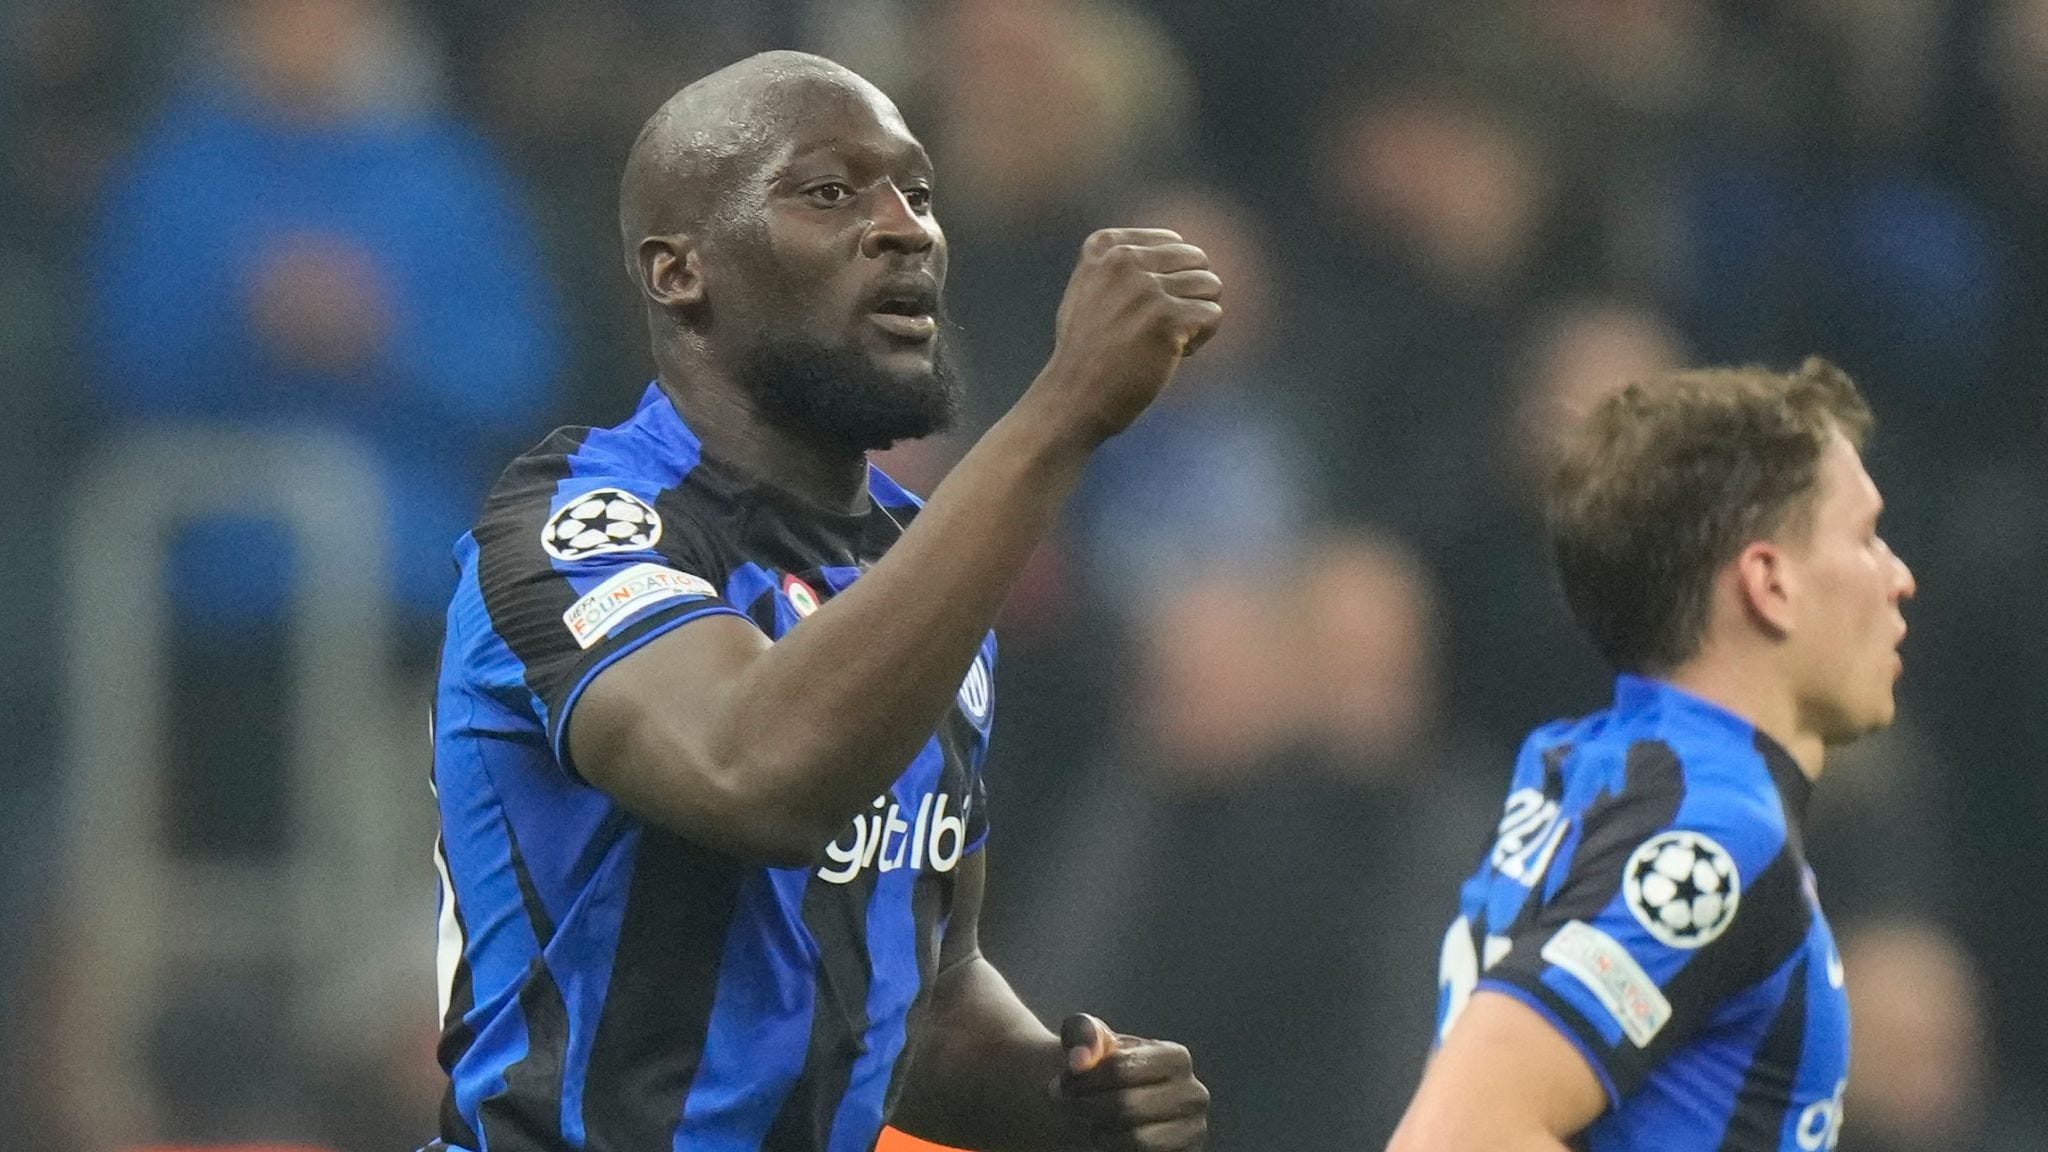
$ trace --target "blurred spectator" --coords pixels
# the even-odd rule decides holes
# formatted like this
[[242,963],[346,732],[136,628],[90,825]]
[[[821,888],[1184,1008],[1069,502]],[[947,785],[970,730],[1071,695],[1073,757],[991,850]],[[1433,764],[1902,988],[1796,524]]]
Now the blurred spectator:
[[[1365,927],[1302,976],[1338,989],[1349,1004],[1322,1040],[1337,1062],[1351,1069],[1316,1092],[1352,1096],[1341,1110],[1319,1105],[1310,1091],[1265,1084],[1278,1098],[1262,1103],[1262,1127],[1283,1132],[1288,1112],[1335,1112],[1335,1120],[1369,1135],[1368,1146],[1389,1137],[1422,1071],[1434,1018],[1438,945],[1455,911],[1457,886],[1474,866],[1497,819],[1494,791],[1510,768],[1512,747],[1480,738],[1446,702],[1439,596],[1420,558],[1391,542],[1366,536],[1336,535],[1321,539],[1306,555],[1298,673],[1308,763],[1327,784],[1298,801],[1307,807],[1329,803],[1341,829],[1321,854],[1352,860],[1349,867],[1330,865],[1333,887],[1357,884]],[[1312,1079],[1304,1050],[1295,1074]],[[1321,1136],[1332,1148],[1344,1146],[1340,1132]],[[1310,873],[1318,866],[1305,859],[1295,867]]]
[[[927,17],[895,71],[915,71],[920,83],[905,112],[932,150],[937,169],[935,208],[952,244],[946,299],[968,380],[962,436],[976,434],[1006,411],[1043,366],[1052,349],[1057,308],[1085,236],[1098,228],[1131,224],[1124,188],[1175,164],[1192,80],[1155,26],[1118,0],[949,0],[922,8]],[[1065,531],[1044,546],[1004,612],[998,682],[1003,735],[993,743],[988,774],[1004,865],[991,871],[990,908],[1030,902],[1046,839],[1067,816],[1071,797],[1113,736],[1109,727],[1123,663],[1116,617],[1095,612],[1084,593],[1083,558]],[[984,936],[997,951],[1028,930],[995,913]],[[938,443],[928,463],[943,462],[950,449]]]
[[976,432],[1007,410],[1042,366],[1053,345],[1053,316],[1084,237],[1098,228],[1131,224],[1120,188],[1176,165],[1191,93],[1186,70],[1151,23],[1116,0],[952,0],[938,8],[926,59],[930,71],[922,98],[913,102],[912,118],[930,117],[927,135],[938,167],[935,208],[953,243],[948,307],[965,331],[968,425]]
[[1572,618],[1555,577],[1551,547],[1543,526],[1543,501],[1558,433],[1608,395],[1631,382],[1682,363],[1685,354],[1671,326],[1655,312],[1619,301],[1585,299],[1561,307],[1530,326],[1514,359],[1514,397],[1498,409],[1489,448],[1467,467],[1485,487],[1473,518],[1457,525],[1431,559],[1444,587],[1449,651],[1451,710],[1461,721],[1497,744],[1516,746],[1539,723],[1604,707],[1611,697],[1612,670],[1596,655]]
[[1688,142],[1674,194],[1677,245],[1667,258],[1670,289],[1689,338],[1706,362],[1790,362],[1817,351],[1846,366],[1869,397],[1882,427],[1913,429],[1914,447],[1882,434],[1867,454],[1889,497],[1888,537],[1905,552],[1917,553],[1932,534],[1942,460],[2004,442],[2011,430],[1991,417],[2000,305],[2009,273],[1988,212],[1942,177],[1929,134],[1939,122],[1936,82],[1947,74],[1947,7],[1932,0],[1801,0],[1727,15],[1730,38],[1759,75],[1747,105],[1740,86],[1716,86],[1713,124]]
[[444,0],[420,8],[439,23],[449,43],[455,90],[476,109],[486,130],[547,205],[538,223],[538,255],[561,284],[559,317],[574,356],[568,408],[579,422],[621,419],[653,372],[640,298],[623,269],[616,241],[619,176],[626,154],[646,117],[684,84],[731,61],[767,48],[786,46],[799,18],[792,0],[698,0],[682,5],[652,0],[607,0],[601,3],[566,4],[542,0]]
[[[97,224],[89,273],[97,390],[118,421],[202,421],[337,429],[361,438],[387,468],[386,504],[363,511],[392,525],[392,595],[423,626],[438,619],[453,584],[447,555],[509,443],[534,436],[548,405],[560,352],[547,288],[535,272],[521,198],[479,140],[433,107],[433,61],[398,9],[383,0],[224,0],[212,7],[194,69],[122,170]],[[289,580],[272,547],[242,528],[193,533],[175,559],[177,603],[193,619],[237,629],[276,613]]]
[[[518,190],[474,132],[439,109],[434,49],[393,0],[221,0],[204,8],[181,79],[132,154],[119,164],[86,249],[89,382],[110,432],[137,425],[210,425],[338,433],[359,442],[381,471],[383,492],[364,492],[355,514],[383,527],[389,542],[388,589],[406,627],[402,654],[416,666],[430,662],[453,581],[449,550],[473,518],[479,496],[515,445],[543,433],[561,353],[550,290],[532,262],[534,245]],[[196,524],[173,540],[168,579],[173,612],[168,728],[172,849],[186,856],[278,860],[308,834],[294,824],[285,705],[294,684],[281,623],[295,577],[291,549],[270,524],[221,518]],[[178,1134],[193,1138],[311,1133],[332,1099],[335,1077],[361,1075],[291,1034],[300,973],[178,972],[160,1021],[135,1029],[159,1057],[157,1081]],[[405,1108],[381,1071],[370,1074],[387,1106],[364,1114],[420,1129],[431,1113]],[[334,701],[381,725],[381,701]],[[228,994],[240,1011],[216,1010]]]
[[1190,186],[1162,189],[1136,202],[1130,218],[1173,229],[1206,251],[1228,294],[1228,324],[1181,369],[1170,389],[1136,425],[1098,451],[1069,510],[1088,594],[1111,615],[1149,608],[1148,591],[1179,572],[1232,566],[1249,573],[1280,566],[1295,548],[1310,514],[1306,502],[1308,462],[1299,435],[1283,421],[1272,399],[1299,389],[1299,377],[1282,362],[1271,319],[1284,311],[1265,246],[1246,210],[1215,191]]
[[1986,994],[1973,961],[1950,935],[1925,919],[1889,918],[1850,928],[1838,940],[1851,1003],[1852,1073],[1845,1096],[1840,1152],[2035,1152],[2048,1147],[2048,1127],[2026,1097],[2005,1098],[1988,1063],[1986,1047]]
[[1959,902],[1954,810],[1950,782],[1956,775],[1925,735],[1918,718],[1909,714],[1892,728],[1829,753],[1825,773],[1814,792],[1803,829],[1808,856],[1824,890],[1830,916],[1846,923],[1884,918],[1932,917]]
[[[0,349],[6,353],[0,388],[15,435],[0,462],[0,486],[22,507],[65,509],[79,447],[76,397],[83,386],[77,360],[75,285],[65,277],[78,251],[78,225],[110,159],[122,145],[132,103],[153,76],[154,62],[114,16],[114,4],[71,0],[0,6]],[[57,905],[51,858],[63,849],[55,817],[64,770],[57,717],[64,715],[60,651],[64,633],[52,612],[28,606],[60,604],[66,584],[61,536],[0,551],[0,625],[0,722],[10,734],[9,753],[0,764],[0,787],[8,798],[0,823],[0,1035],[17,1041],[0,1046],[0,1148],[39,1148],[39,1130],[25,1119],[36,1093],[33,1047],[18,1040],[34,1033],[38,1003],[29,972],[48,941],[41,929]]]
[[150,51],[170,14],[122,0],[29,0],[0,10],[0,144],[0,239],[45,261],[72,258],[83,222],[110,165],[124,147],[135,115],[167,64],[161,51]]
[[1128,700],[1131,766],[1103,769],[1054,852],[1059,868],[1036,916],[1088,962],[1070,976],[1119,1028],[1180,1037],[1193,1049],[1215,1098],[1209,1145],[1221,1152],[1279,1147],[1309,1152],[1369,1146],[1389,1134],[1428,1048],[1436,954],[1458,882],[1493,823],[1486,802],[1446,762],[1472,753],[1447,734],[1437,696],[1432,597],[1422,567],[1399,547],[1366,538],[1336,538],[1310,549],[1283,574],[1189,576],[1153,605],[1142,625],[1140,667]]
[[1536,300],[1565,286],[1571,272],[1546,264],[1546,240],[1556,203],[1557,173],[1530,133],[1482,96],[1431,81],[1415,81],[1341,105],[1329,123],[1324,178],[1329,216],[1299,240],[1312,292],[1303,318],[1312,337],[1314,387],[1299,398],[1318,458],[1325,462],[1329,508],[1341,518],[1391,527],[1426,545],[1438,542],[1470,513],[1476,495],[1472,462],[1484,458],[1493,415],[1504,397],[1509,335]]
[[[2048,1078],[2048,989],[2021,932],[2048,871],[2034,844],[2048,789],[2048,373],[2048,0],[1545,0],[1544,4],[1234,3],[1229,0],[208,0],[26,0],[0,6],[0,335],[21,442],[1,466],[24,507],[60,506],[86,425],[195,419],[339,429],[369,442],[388,472],[390,506],[364,510],[399,537],[392,579],[420,655],[438,634],[450,543],[495,468],[555,412],[598,418],[649,371],[640,314],[614,247],[617,168],[646,111],[685,80],[753,50],[805,41],[888,82],[940,160],[939,212],[956,245],[951,304],[970,361],[971,431],[1005,409],[1051,349],[1053,308],[1086,232],[1161,212],[1228,265],[1230,320],[1148,420],[1110,450],[1006,616],[992,787],[997,859],[983,937],[1022,981],[1079,980],[1047,1003],[1086,1004],[1120,984],[1129,1028],[1182,1013],[1219,1053],[1218,1145],[1373,1139],[1377,1084],[1399,1096],[1423,1042],[1357,1003],[1386,974],[1423,987],[1376,992],[1385,1011],[1421,1010],[1453,883],[1393,875],[1468,777],[1490,805],[1506,756],[1469,756],[1453,727],[1506,746],[1540,720],[1601,705],[1609,682],[1555,594],[1535,499],[1548,414],[1669,362],[1837,358],[1867,386],[1880,417],[1870,465],[1891,498],[1886,534],[1922,575],[1901,689],[1906,728],[1832,762],[1808,834],[1830,904],[1856,917],[1945,915],[1982,962],[1981,982],[1953,945],[1877,948],[1922,970],[1960,962],[1965,993],[1891,979],[1892,1001],[1976,1001],[1978,1075],[1901,1120],[1888,1099],[1852,1099],[1843,1147],[2012,1147],[1957,1121],[2023,1134],[1999,1088]],[[213,524],[177,550],[176,738],[183,760],[259,769],[289,738],[273,717],[290,684],[275,623],[291,563],[267,533]],[[346,1067],[264,1045],[288,986],[228,973],[179,1012],[222,1051],[275,1052],[260,1069],[163,1047],[188,1114],[268,1093],[306,1136],[360,1152],[402,1139],[421,1040],[395,1037],[388,1068]],[[42,904],[58,707],[50,613],[62,575],[47,555],[19,548],[0,560],[0,656],[17,722],[0,877],[0,1033],[21,1037],[20,957],[66,966],[26,924]],[[274,831],[283,800],[230,771],[212,786],[185,780],[187,820]],[[1393,529],[1426,551],[1442,611],[1409,610],[1412,560],[1369,539],[1292,550],[1310,517]],[[1241,1098],[1322,1044],[1376,1087]],[[1896,1004],[1859,1005],[1857,1091],[1938,1078],[1863,1051]],[[52,1148],[49,1125],[9,1126],[6,1097],[56,1095],[4,1082],[29,1042],[0,1057],[0,1148]],[[883,465],[928,490],[958,450],[944,439],[900,451]],[[1493,820],[1489,810],[1438,831],[1461,874]],[[541,209],[524,221],[518,192],[463,120],[500,145]],[[337,1098],[390,1116],[394,1135],[334,1113]],[[1314,979],[1334,1020],[1311,1019],[1290,989]],[[456,120],[437,110],[442,51],[414,22],[439,32]],[[1081,950],[1091,967],[1027,963],[1052,947]],[[1291,1021],[1249,1052],[1244,1019]],[[1387,939],[1356,939],[1357,918],[1388,916]],[[103,400],[105,418],[76,420],[81,396]],[[1398,888],[1429,913],[1386,911]]]

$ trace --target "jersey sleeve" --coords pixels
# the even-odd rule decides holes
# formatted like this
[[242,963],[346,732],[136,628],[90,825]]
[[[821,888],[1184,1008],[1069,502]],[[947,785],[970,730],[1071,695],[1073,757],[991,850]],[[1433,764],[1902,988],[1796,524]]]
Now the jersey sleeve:
[[1698,1033],[1730,998],[1770,977],[1803,942],[1809,918],[1797,856],[1786,842],[1782,815],[1767,799],[1724,788],[1686,789],[1674,783],[1675,793],[1628,789],[1588,806],[1578,829],[1567,829],[1554,874],[1536,879],[1541,891],[1502,936],[1482,942],[1484,965],[1477,987],[1509,994],[1536,1009],[1583,1052],[1614,1105],[1637,1090],[1665,1055]]
[[476,529],[476,581],[492,626],[520,667],[521,686],[537,709],[557,761],[573,775],[565,744],[567,720],[582,692],[607,667],[656,638],[688,622],[715,614],[745,615],[728,601],[722,585],[727,572],[717,540],[687,518],[658,509],[660,493],[641,482],[619,479],[581,478],[494,495]]

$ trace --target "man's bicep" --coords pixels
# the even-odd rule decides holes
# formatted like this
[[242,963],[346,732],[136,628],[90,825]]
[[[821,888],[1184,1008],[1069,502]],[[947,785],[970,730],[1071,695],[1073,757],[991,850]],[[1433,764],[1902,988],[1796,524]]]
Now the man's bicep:
[[573,702],[562,744],[571,770],[639,815],[715,848],[722,822],[714,775],[722,756],[716,728],[733,687],[750,663],[769,648],[771,641],[745,617],[724,613],[704,614],[651,639],[597,671]]
[[1483,988],[1474,994],[1434,1057],[1390,1147],[1397,1152],[1488,1149],[1563,1149],[1564,1141],[1598,1118],[1610,1101],[1588,1057],[1551,1022],[1527,1004],[1503,992]]

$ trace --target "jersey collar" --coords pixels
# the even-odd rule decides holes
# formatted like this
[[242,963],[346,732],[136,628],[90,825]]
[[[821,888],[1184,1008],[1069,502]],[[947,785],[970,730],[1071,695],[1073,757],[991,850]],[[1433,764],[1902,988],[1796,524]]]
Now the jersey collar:
[[1681,717],[1687,722],[1753,745],[1775,783],[1789,818],[1802,823],[1814,785],[1782,745],[1746,719],[1714,703],[1661,680],[1627,673],[1617,676],[1614,708],[1617,715],[1632,715],[1650,711]]

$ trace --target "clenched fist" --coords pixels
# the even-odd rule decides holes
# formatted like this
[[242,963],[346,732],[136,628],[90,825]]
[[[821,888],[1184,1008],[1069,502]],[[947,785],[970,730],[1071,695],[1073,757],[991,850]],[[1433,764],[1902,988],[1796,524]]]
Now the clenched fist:
[[1027,397],[1046,406],[1093,445],[1128,427],[1164,389],[1182,360],[1211,336],[1222,318],[1222,284],[1202,250],[1165,229],[1107,229],[1092,234],[1084,244],[1057,315],[1055,350]]
[[1068,1146],[1098,1152],[1193,1152],[1205,1146],[1209,1092],[1194,1076],[1189,1051],[1179,1044],[1112,1033],[1099,1019],[1080,1013],[1065,1019],[1059,1037],[1068,1057],[1066,1070],[1048,1086]]

